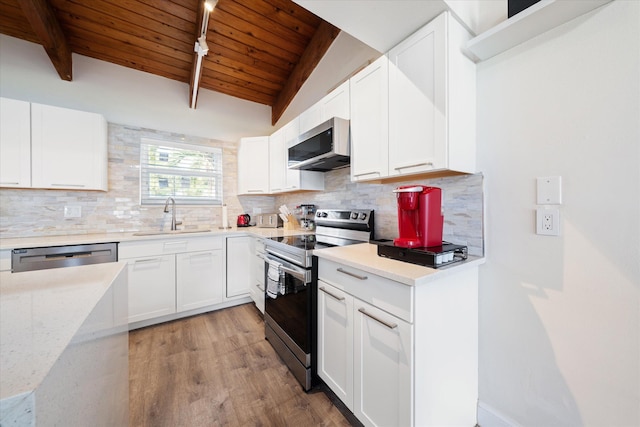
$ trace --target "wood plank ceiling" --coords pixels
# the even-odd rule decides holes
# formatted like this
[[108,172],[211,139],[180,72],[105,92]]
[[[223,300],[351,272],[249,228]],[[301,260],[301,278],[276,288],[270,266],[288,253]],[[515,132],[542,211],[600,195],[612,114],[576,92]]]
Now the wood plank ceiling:
[[[66,80],[72,80],[71,52],[191,84],[195,71],[194,45],[200,31],[204,7],[204,0],[0,0],[0,33],[43,45],[60,77]],[[204,57],[199,87],[267,105],[272,106],[272,124],[275,124],[339,33],[338,29],[289,0],[219,0],[214,10],[210,13],[207,33],[208,55]]]

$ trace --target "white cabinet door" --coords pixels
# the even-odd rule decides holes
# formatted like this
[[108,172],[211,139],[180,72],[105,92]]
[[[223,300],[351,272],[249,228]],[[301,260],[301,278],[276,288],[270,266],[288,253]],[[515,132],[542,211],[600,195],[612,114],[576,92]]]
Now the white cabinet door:
[[4,98],[0,98],[0,186],[5,187],[27,188],[31,186],[31,129],[30,106],[29,102]]
[[264,242],[262,238],[252,237],[252,243],[253,259],[251,272],[250,289],[250,295],[258,309],[264,314],[265,302],[265,271],[264,248]]
[[226,276],[226,297],[230,298],[248,295],[251,278],[251,269],[249,265],[251,259],[250,240],[250,236],[239,236],[237,237],[228,237],[226,243],[226,257],[227,261]]
[[238,151],[238,194],[269,194],[269,137],[264,136],[262,137],[255,137],[241,138]]
[[446,167],[447,125],[446,83],[447,61],[445,45],[446,41],[446,14],[442,14],[388,52],[389,63],[389,176],[419,173]]
[[354,399],[353,386],[354,382],[353,367],[353,303],[354,297],[323,281],[318,280],[318,328],[317,370],[320,377],[347,407],[353,412]]
[[350,119],[350,91],[349,82],[348,79],[321,100],[322,110],[322,122],[323,122],[333,117],[339,117],[345,119]]
[[382,56],[350,79],[351,153],[351,181],[361,181],[382,178],[388,176],[389,147],[388,86],[388,60],[386,56]]
[[302,134],[317,126],[333,117],[338,117],[346,119],[350,119],[350,104],[349,81],[346,81],[332,91],[315,104],[299,115],[299,133]]
[[284,132],[281,128],[269,137],[269,179],[270,193],[284,192],[287,185],[287,166],[286,162],[287,158],[287,149],[284,137]]
[[174,313],[176,309],[175,264],[175,255],[171,255],[137,258],[128,260],[129,309],[129,323],[135,322]]
[[32,155],[32,186],[37,188],[91,190],[107,191],[107,125],[103,116],[97,114],[38,104],[31,104]]
[[408,426],[413,425],[412,363],[413,352],[412,341],[412,325],[358,299],[354,299],[354,415],[366,426]]
[[201,252],[181,253],[176,255],[176,291],[177,297],[176,306],[178,312],[199,308],[223,302],[224,272],[223,250],[210,250]]

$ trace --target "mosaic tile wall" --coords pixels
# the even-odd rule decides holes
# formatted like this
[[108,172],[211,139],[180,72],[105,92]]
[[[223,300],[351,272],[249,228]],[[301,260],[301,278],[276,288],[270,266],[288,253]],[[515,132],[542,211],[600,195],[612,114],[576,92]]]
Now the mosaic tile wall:
[[483,242],[483,174],[465,175],[425,180],[413,180],[389,184],[367,183],[350,183],[349,168],[329,172],[325,174],[325,192],[296,193],[277,197],[276,205],[286,204],[290,208],[305,203],[315,204],[320,208],[358,208],[375,210],[375,238],[393,238],[398,236],[397,221],[397,205],[393,189],[401,185],[421,184],[443,188],[443,207],[445,219],[443,239],[452,243],[467,245],[471,255],[484,255]]
[[[108,129],[109,191],[18,190],[0,189],[0,238],[7,238],[49,235],[80,234],[169,229],[172,216],[163,212],[163,206],[140,206],[139,201],[139,146],[141,138],[167,140],[219,147],[223,148],[224,200],[228,207],[228,217],[233,226],[237,214],[258,207],[266,211],[273,210],[275,198],[270,196],[237,198],[237,146],[235,142],[225,142],[110,123]],[[183,221],[184,228],[201,229],[218,228],[221,224],[221,207],[177,206],[177,219]],[[82,211],[82,218],[64,218],[64,206],[80,206]]]
[[[139,146],[141,138],[168,140],[219,147],[223,148],[224,174],[224,200],[227,205],[230,225],[234,225],[236,216],[245,212],[251,214],[257,210],[264,213],[277,212],[277,207],[283,204],[293,207],[303,203],[312,203],[322,208],[362,208],[375,210],[375,233],[377,238],[392,238],[397,236],[397,214],[395,197],[391,190],[400,185],[424,184],[443,188],[445,217],[444,240],[469,246],[469,253],[476,255],[483,255],[483,176],[479,174],[387,184],[367,183],[351,183],[348,168],[325,173],[325,192],[303,192],[277,196],[237,196],[237,144],[116,124],[109,124],[109,191],[16,190],[0,189],[0,238],[27,237],[32,236],[140,231],[170,229],[170,214],[163,213],[163,206],[140,206],[139,201]],[[221,207],[177,206],[177,219],[183,221],[183,227],[190,229],[213,229],[221,226]],[[83,212],[81,218],[64,218],[64,206],[79,206]]]

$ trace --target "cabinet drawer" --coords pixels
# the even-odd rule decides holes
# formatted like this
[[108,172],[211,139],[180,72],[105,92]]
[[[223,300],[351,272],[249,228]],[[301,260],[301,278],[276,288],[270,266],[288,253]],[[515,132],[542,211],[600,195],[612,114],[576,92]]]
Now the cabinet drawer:
[[123,259],[177,253],[223,249],[223,238],[219,237],[187,237],[182,236],[171,239],[151,240],[128,242],[119,243],[119,258]]
[[318,278],[358,298],[375,306],[408,322],[413,323],[413,304],[414,288],[365,271],[323,259],[319,259],[319,267]]

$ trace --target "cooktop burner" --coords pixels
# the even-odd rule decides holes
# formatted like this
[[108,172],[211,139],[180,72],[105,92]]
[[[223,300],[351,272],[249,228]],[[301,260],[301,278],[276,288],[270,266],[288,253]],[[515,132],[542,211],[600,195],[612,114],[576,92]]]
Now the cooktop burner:
[[270,240],[306,251],[309,250],[319,249],[338,246],[343,246],[360,243],[363,243],[363,241],[327,236],[308,234],[310,235],[297,235],[277,237],[271,237]]

